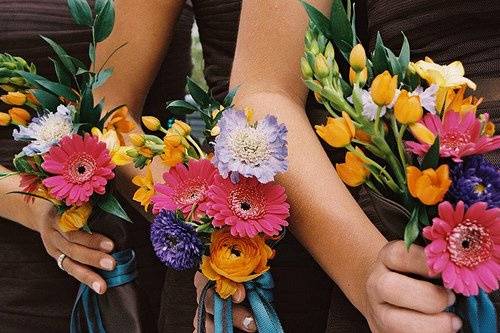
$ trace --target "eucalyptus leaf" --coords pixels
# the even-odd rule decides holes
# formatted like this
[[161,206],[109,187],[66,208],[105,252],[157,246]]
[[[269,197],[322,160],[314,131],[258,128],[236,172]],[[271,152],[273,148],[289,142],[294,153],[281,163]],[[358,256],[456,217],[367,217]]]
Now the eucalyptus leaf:
[[237,86],[229,91],[229,92],[224,99],[223,104],[224,107],[228,107],[232,106],[233,100],[239,88],[239,86]]
[[334,35],[332,33],[331,29],[330,20],[326,16],[313,6],[304,0],[300,0],[308,14],[309,18],[316,28],[326,37],[331,40],[334,39]]
[[414,242],[417,238],[419,234],[419,228],[418,224],[419,218],[419,209],[415,208],[412,212],[410,219],[408,223],[405,228],[404,235],[404,241],[407,249],[411,248],[410,247]]
[[209,107],[212,103],[212,101],[209,95],[196,83],[189,77],[187,79],[187,90],[192,97],[196,103],[200,105],[202,109],[205,108]]
[[171,112],[175,115],[182,115],[191,114],[199,109],[195,106],[183,100],[176,100],[171,102],[167,105],[167,110]]
[[402,77],[402,72],[398,58],[395,55],[390,49],[386,48],[385,49],[388,63],[391,74],[395,75],[399,75],[398,76],[401,81]]
[[52,111],[56,110],[59,105],[62,104],[58,97],[44,90],[38,89],[32,89],[31,91],[34,96],[44,109]]
[[[410,46],[407,38],[403,33],[403,42],[399,55],[398,59],[400,67],[403,73],[403,76],[405,76],[410,60]],[[400,79],[404,79],[404,77],[403,77]]]
[[59,60],[51,58],[49,58],[53,63],[57,78],[58,78],[59,83],[60,83],[66,86],[71,86],[71,82],[72,78],[71,79],[71,74],[68,73],[64,66]]
[[424,158],[422,162],[422,168],[423,170],[427,169],[432,168],[434,169],[438,167],[439,162],[440,150],[440,140],[437,136],[434,142],[429,149]]
[[70,100],[75,101],[78,97],[71,88],[62,84],[50,81],[38,75],[23,71],[18,71],[16,72],[28,81],[28,82],[33,83],[41,87],[42,87],[56,95],[64,97]]
[[375,76],[383,72],[389,68],[388,62],[385,47],[381,36],[379,32],[377,34],[376,44],[372,57],[372,64],[373,76]]
[[111,33],[113,29],[115,18],[115,13],[114,4],[112,0],[108,0],[102,5],[100,5],[100,11],[97,13],[94,25],[96,42],[101,42],[107,38]]
[[92,14],[91,9],[89,5],[86,0],[68,0],[67,2],[71,15],[73,18],[74,22],[78,25],[86,26],[91,27],[92,25]]
[[91,87],[87,86],[82,93],[82,97],[80,105],[80,122],[89,124],[83,127],[89,127],[91,128],[99,123],[100,113],[96,112],[94,108],[93,99],[93,95]]
[[97,206],[104,211],[108,213],[116,216],[128,222],[129,222],[133,223],[121,205],[118,201],[111,193],[107,193],[101,197],[97,201]]
[[49,44],[68,71],[72,74],[76,74],[76,68],[74,63],[72,62],[67,53],[61,46],[49,38],[42,36],[40,37]]
[[342,52],[344,56],[348,59],[350,51],[355,43],[356,41],[355,36],[353,33],[351,23],[347,14],[344,6],[341,0],[333,0],[331,10],[330,24],[331,26],[331,32],[333,36],[333,40],[341,50],[345,49],[340,45],[340,41],[346,42],[350,46],[349,53],[345,54]]

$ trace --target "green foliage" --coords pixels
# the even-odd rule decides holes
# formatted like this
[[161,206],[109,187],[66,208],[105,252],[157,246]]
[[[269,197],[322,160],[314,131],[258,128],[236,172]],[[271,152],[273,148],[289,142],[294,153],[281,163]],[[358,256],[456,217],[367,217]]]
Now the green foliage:
[[91,8],[86,0],[69,0],[67,1],[70,13],[73,18],[74,22],[79,25],[91,27],[93,22]]
[[408,249],[414,242],[417,238],[419,234],[419,209],[417,206],[412,212],[410,219],[405,228],[404,235],[404,240],[405,244]]
[[99,197],[96,203],[97,207],[108,213],[116,216],[128,222],[132,222],[132,221],[123,208],[117,199],[111,193],[107,193],[104,195]]
[[422,162],[422,168],[423,170],[427,169],[432,168],[434,169],[438,167],[439,162],[440,150],[440,140],[437,136],[433,144],[429,149],[424,158]]
[[113,29],[115,18],[115,13],[114,4],[113,0],[96,0],[96,16],[94,24],[94,33],[96,42],[101,42],[107,38],[111,33]]
[[61,103],[61,102],[58,97],[44,90],[40,89],[32,89],[31,91],[41,105],[43,109],[48,110],[55,110]]

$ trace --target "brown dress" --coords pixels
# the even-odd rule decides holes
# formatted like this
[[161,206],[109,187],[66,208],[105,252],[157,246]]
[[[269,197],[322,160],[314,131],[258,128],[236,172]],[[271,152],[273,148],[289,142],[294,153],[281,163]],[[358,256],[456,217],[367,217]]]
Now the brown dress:
[[[65,333],[69,331],[69,318],[78,287],[77,281],[59,269],[54,260],[47,253],[38,234],[14,222],[0,218],[0,333],[27,333],[38,332]],[[90,36],[88,32],[73,24],[68,12],[66,0],[48,0],[20,1],[0,0],[0,51],[23,57],[36,64],[41,75],[46,75],[53,72],[48,56],[53,56],[53,51],[40,39],[39,35],[45,35],[60,43],[72,55],[82,59],[87,59],[87,49]],[[148,316],[148,329],[144,328],[147,333],[156,331],[156,323],[160,310],[160,293],[163,283],[165,269],[154,256],[149,240],[149,224],[140,214],[129,209],[128,213],[135,223],[131,224],[120,223],[123,246],[132,247],[136,252],[139,273],[137,283],[145,295],[145,301],[148,306],[141,315]],[[161,70],[146,104],[148,109],[159,113],[167,100],[182,98],[184,93],[185,78],[188,74],[191,66],[189,59],[190,29],[192,22],[192,15],[185,13],[177,26],[174,40]],[[12,140],[11,129],[0,128],[0,165],[11,167],[12,158],[22,147],[19,143]]]

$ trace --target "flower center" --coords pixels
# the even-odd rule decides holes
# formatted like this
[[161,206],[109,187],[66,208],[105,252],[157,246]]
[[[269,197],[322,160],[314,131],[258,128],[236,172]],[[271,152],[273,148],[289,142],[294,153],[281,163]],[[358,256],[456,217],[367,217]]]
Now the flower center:
[[459,152],[462,147],[467,144],[470,143],[471,139],[469,134],[468,133],[464,133],[457,131],[451,131],[442,136],[441,140],[441,144],[444,149],[449,150],[455,152]]
[[203,200],[208,189],[206,183],[203,179],[199,178],[192,178],[194,179],[189,179],[183,182],[177,186],[176,191],[174,195],[174,199],[177,204],[186,205],[191,205],[196,204]]
[[265,212],[265,201],[263,196],[261,192],[255,187],[246,187],[238,186],[230,193],[229,198],[229,204],[231,209],[235,215],[243,219],[256,219],[262,216]]
[[475,220],[466,219],[452,230],[448,238],[448,244],[447,248],[450,254],[450,260],[459,266],[464,266],[470,268],[474,267],[490,258],[493,246],[493,243],[489,234],[483,227],[477,224]]
[[482,194],[486,189],[486,185],[482,183],[477,183],[474,187],[474,191],[478,194]]
[[84,152],[82,153],[75,154],[70,157],[65,166],[65,179],[70,182],[80,184],[89,181],[92,177],[97,169],[97,165],[95,159],[90,155]]
[[230,146],[233,153],[240,161],[246,164],[257,166],[267,159],[269,155],[269,151],[267,137],[253,127],[246,127],[235,132],[230,139]]
[[50,115],[39,129],[37,134],[37,138],[42,141],[52,142],[55,141],[59,141],[63,137],[70,133],[72,129],[72,125],[68,120],[58,117],[54,115]]

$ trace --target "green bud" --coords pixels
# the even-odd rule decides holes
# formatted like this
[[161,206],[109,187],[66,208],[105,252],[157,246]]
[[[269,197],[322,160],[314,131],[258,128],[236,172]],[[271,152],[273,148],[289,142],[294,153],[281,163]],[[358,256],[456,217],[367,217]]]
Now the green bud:
[[300,63],[302,75],[304,79],[308,79],[312,78],[313,74],[312,68],[311,67],[305,57],[302,57]]
[[311,43],[310,48],[309,46],[309,51],[315,55],[316,55],[320,53],[319,46],[317,40],[313,40]]
[[315,58],[314,70],[316,77],[320,79],[324,78],[328,76],[330,72],[325,56],[322,54],[317,54]]
[[28,67],[29,67],[27,63],[23,58],[19,57],[14,57],[14,59],[18,64],[21,68]]
[[2,77],[4,78],[0,78],[0,84],[9,84],[10,82],[10,78],[6,77]]
[[25,82],[24,78],[20,77],[12,77],[11,79],[10,77],[10,82],[16,85],[21,86],[22,86],[26,84],[26,80]]
[[126,151],[126,154],[130,157],[135,158],[139,156],[139,154],[137,150],[135,149],[130,149]]
[[318,81],[314,80],[306,80],[304,81],[307,87],[314,92],[320,92],[323,88],[321,84]]
[[332,73],[334,77],[338,77],[339,75],[339,67],[336,61],[333,61],[331,69],[332,71]]
[[4,62],[3,64],[2,62],[2,67],[7,68],[5,69],[13,70],[17,69],[16,63],[12,62]]
[[324,35],[322,34],[320,34],[317,39],[318,40],[318,44],[320,52],[321,53],[323,53],[325,50],[326,44],[327,46],[328,41]]
[[325,48],[325,50],[324,54],[326,58],[330,60],[335,58],[335,51],[332,43],[330,42],[328,42]]

